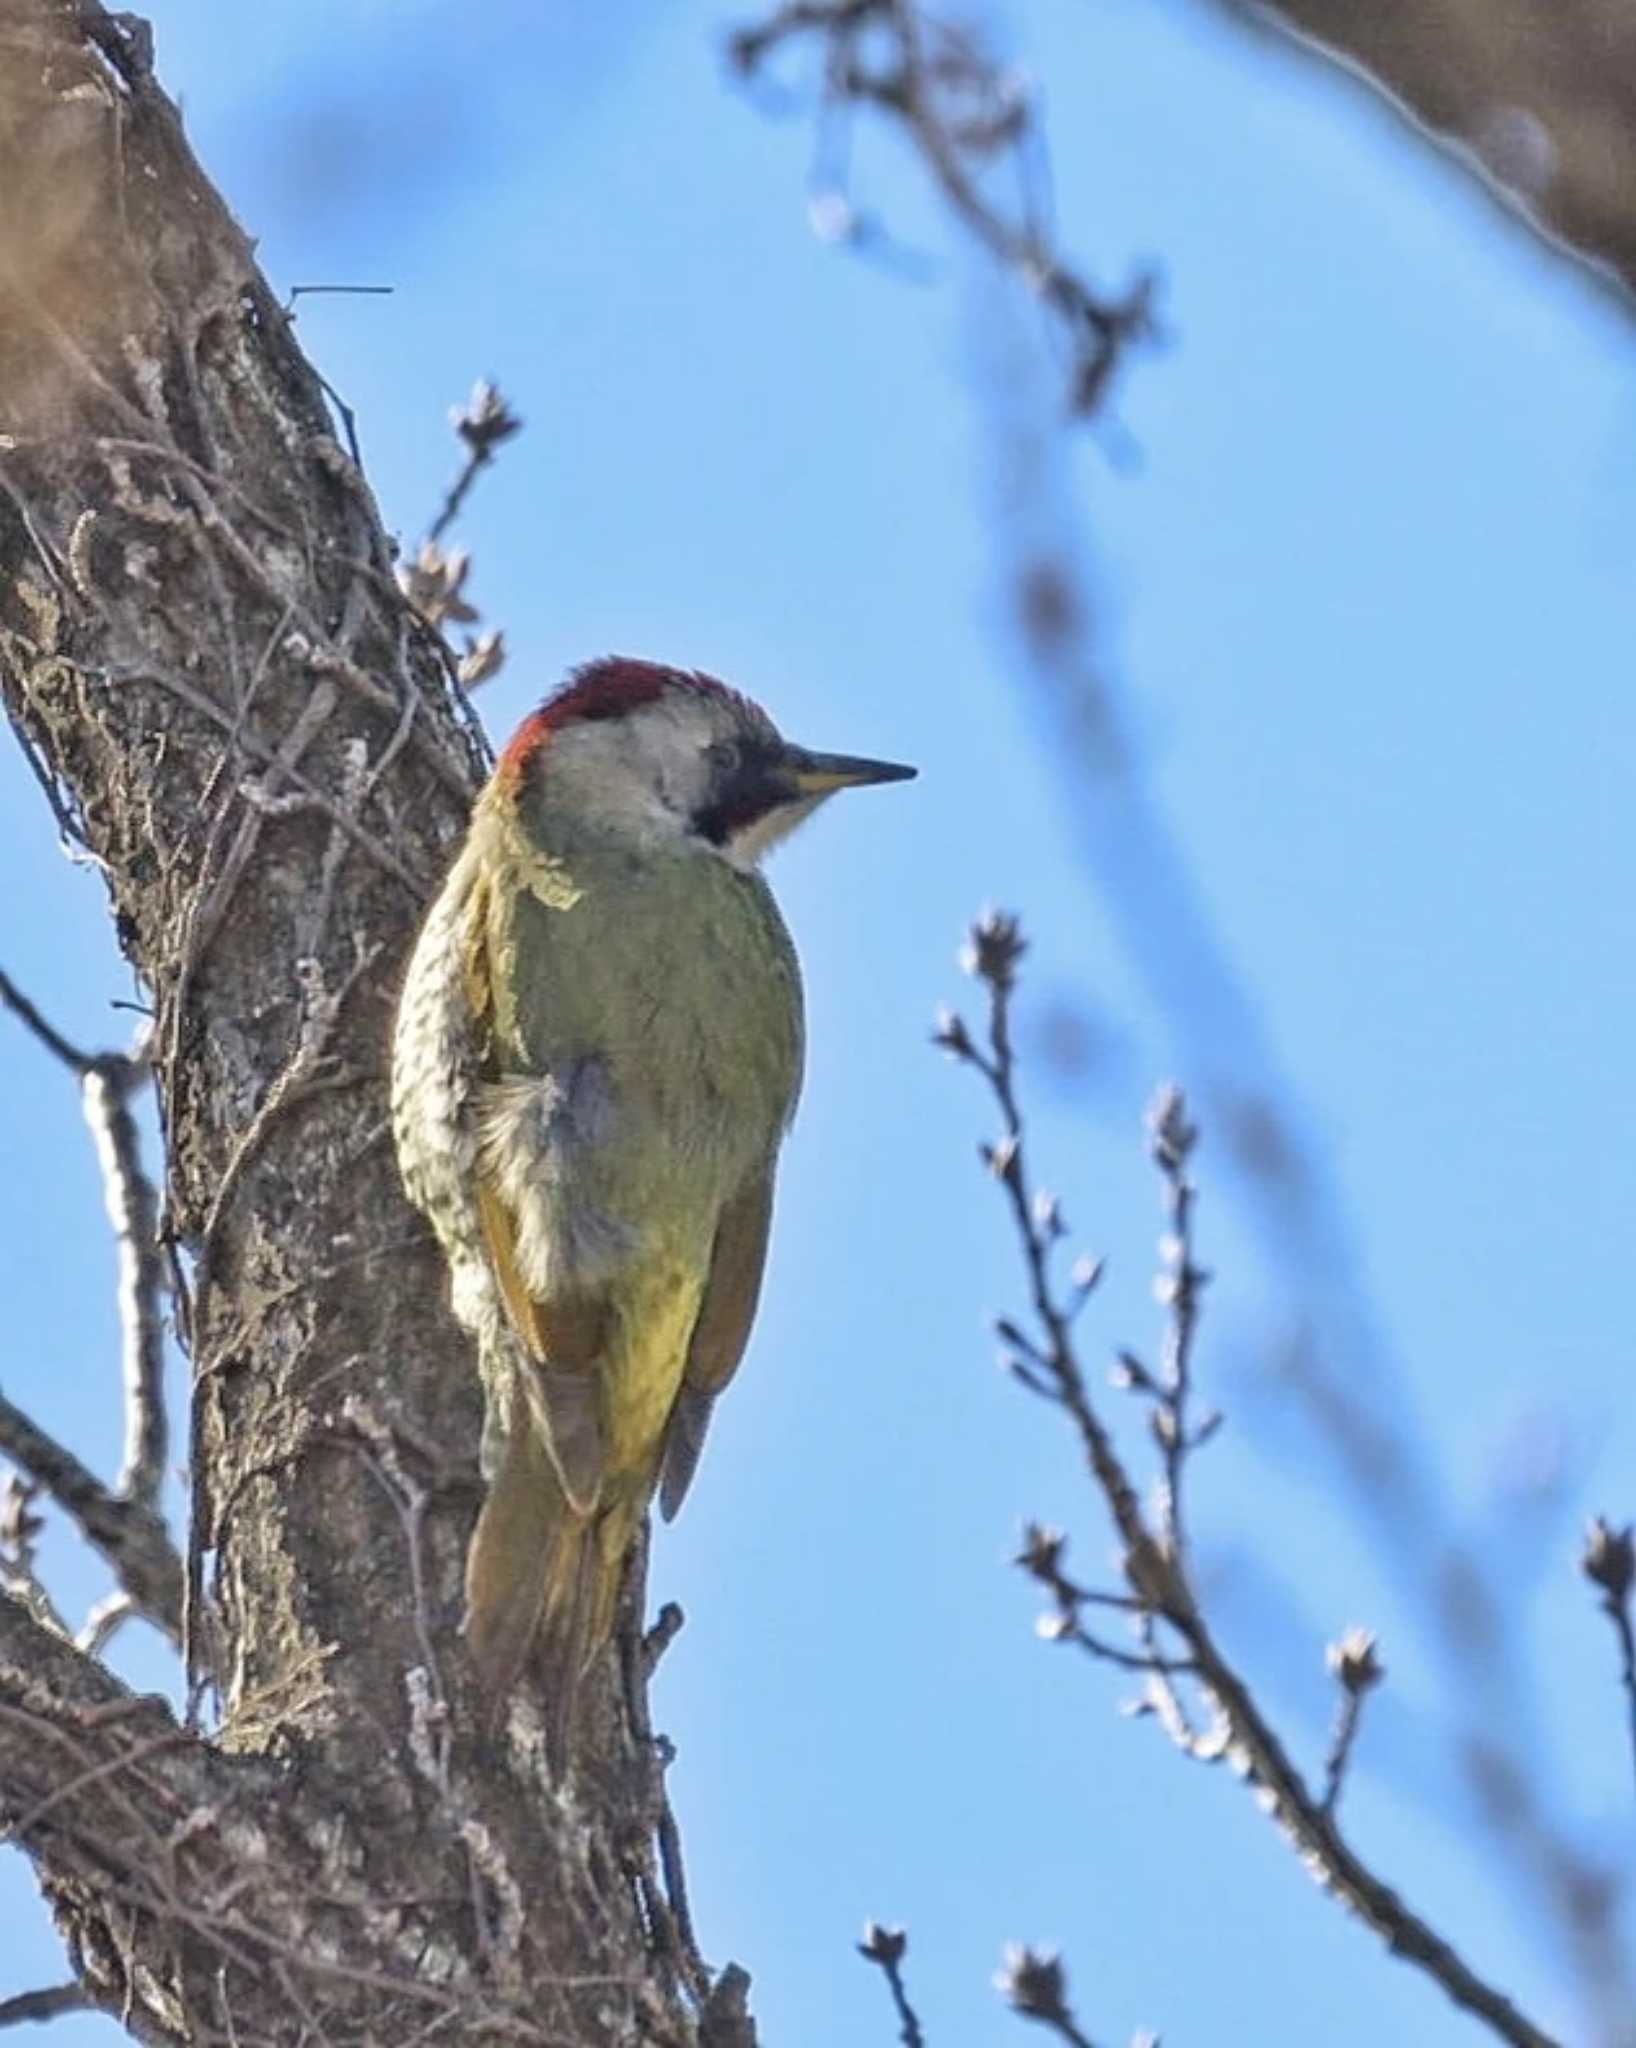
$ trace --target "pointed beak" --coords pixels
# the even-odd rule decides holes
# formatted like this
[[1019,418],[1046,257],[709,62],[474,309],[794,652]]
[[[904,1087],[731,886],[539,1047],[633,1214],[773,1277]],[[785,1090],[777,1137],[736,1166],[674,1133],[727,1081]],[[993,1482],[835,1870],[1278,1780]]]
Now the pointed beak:
[[788,747],[781,764],[804,797],[821,796],[842,788],[900,781],[914,778],[918,772],[914,767],[862,757],[828,753],[818,753],[795,747]]

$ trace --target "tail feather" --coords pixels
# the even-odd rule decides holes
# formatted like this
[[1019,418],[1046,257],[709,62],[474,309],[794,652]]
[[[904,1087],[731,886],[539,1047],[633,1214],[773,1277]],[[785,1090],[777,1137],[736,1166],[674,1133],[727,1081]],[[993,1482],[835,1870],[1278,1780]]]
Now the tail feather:
[[471,1653],[499,1713],[533,1658],[549,1691],[553,1753],[559,1764],[566,1759],[578,1683],[613,1629],[624,1560],[623,1516],[617,1512],[581,1515],[565,1493],[550,1454],[535,1431],[527,1426],[510,1431],[471,1540],[466,1563],[466,1633]]
[[468,1645],[487,1685],[497,1694],[506,1694],[518,1680],[550,1608],[563,1604],[564,1580],[576,1576],[581,1523],[569,1508],[543,1447],[527,1429],[508,1433],[498,1470],[494,1473],[468,1550],[466,1572]]

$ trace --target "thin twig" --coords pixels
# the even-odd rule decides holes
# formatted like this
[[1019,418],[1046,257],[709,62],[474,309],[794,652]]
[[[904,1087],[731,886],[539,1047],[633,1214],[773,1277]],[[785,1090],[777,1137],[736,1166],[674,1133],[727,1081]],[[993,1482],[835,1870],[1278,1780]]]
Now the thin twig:
[[667,1773],[677,1751],[668,1737],[660,1734],[653,1739],[653,1752],[660,1779],[660,1792],[655,1819],[655,1835],[668,1906],[684,1976],[696,2000],[703,2004],[712,1989],[711,1973],[701,1953],[693,1921],[680,1833],[668,1791]]
[[37,1571],[37,1547],[45,1519],[35,1511],[34,1503],[41,1489],[38,1481],[12,1469],[0,1482],[0,1589],[23,1605],[40,1626],[65,1639],[71,1633]]
[[684,1611],[676,1601],[666,1601],[661,1606],[654,1622],[643,1634],[640,1646],[642,1673],[650,1680],[664,1654],[685,1624]]
[[450,419],[467,452],[464,464],[446,493],[443,503],[428,531],[427,539],[436,544],[453,523],[478,475],[493,461],[496,448],[519,431],[523,423],[510,409],[497,387],[480,379],[465,407],[453,411]]
[[115,1496],[62,1444],[0,1394],[0,1453],[33,1479],[73,1519],[92,1546],[97,1549],[145,1616],[179,1647],[181,1641],[182,1565],[161,1519],[150,1506]]
[[447,1797],[449,1790],[449,1711],[448,1691],[434,1635],[425,1580],[424,1544],[429,1491],[405,1466],[394,1431],[361,1397],[350,1396],[342,1402],[341,1417],[355,1436],[354,1450],[386,1496],[398,1518],[403,1535],[414,1622],[426,1676],[427,1708],[424,1724],[427,1764],[434,1782]]
[[1194,1443],[1190,1426],[1191,1358],[1198,1320],[1199,1296],[1207,1277],[1194,1261],[1192,1227],[1195,1192],[1186,1167],[1198,1133],[1187,1119],[1181,1091],[1173,1086],[1161,1089],[1147,1112],[1151,1152],[1164,1186],[1167,1229],[1161,1244],[1161,1269],[1156,1289],[1167,1316],[1161,1355],[1159,1398],[1152,1412],[1154,1432],[1160,1446],[1163,1474],[1161,1525],[1166,1544],[1178,1557],[1184,1548],[1183,1478]]
[[1632,1587],[1636,1579],[1636,1537],[1630,1524],[1618,1529],[1599,1516],[1591,1522],[1581,1560],[1582,1574],[1602,1591],[1601,1607],[1613,1627],[1619,1652],[1621,1684],[1625,1693],[1632,1760],[1636,1764],[1636,1630],[1633,1626],[1631,1610]]
[[104,1486],[69,1451],[12,1404],[0,1396],[0,1450],[42,1486],[112,1565],[122,1590],[140,1611],[176,1641],[180,1624],[180,1566],[158,1508],[168,1452],[168,1418],[163,1394],[165,1271],[158,1244],[156,1191],[143,1166],[140,1134],[129,1102],[150,1077],[146,1055],[88,1054],[67,1039],[2,971],[0,1002],[80,1083],[85,1117],[96,1146],[108,1215],[118,1247],[122,1372],[125,1393],[126,1441],[121,1473],[113,1489]]
[[12,1011],[36,1040],[79,1079],[85,1117],[97,1152],[107,1212],[118,1248],[122,1375],[125,1389],[126,1438],[122,1468],[114,1490],[120,1497],[154,1509],[164,1478],[168,1448],[168,1419],[163,1396],[164,1341],[162,1311],[166,1280],[158,1243],[156,1191],[143,1166],[140,1134],[129,1105],[134,1092],[149,1080],[147,1055],[87,1054],[67,1040],[5,974],[0,971],[0,1004]]
[[1335,1725],[1325,1763],[1325,1787],[1320,1806],[1326,1816],[1334,1816],[1359,1728],[1365,1698],[1386,1674],[1376,1655],[1375,1638],[1368,1630],[1353,1629],[1329,1647],[1325,1657],[1336,1679],[1340,1696]]
[[1018,1944],[1008,1949],[1004,1964],[996,1979],[996,1985],[1014,2012],[1044,2025],[1072,2048],[1096,2048],[1092,2040],[1081,2030],[1068,2003],[1066,1973],[1060,1958],[1054,1953]]
[[75,1982],[16,1995],[0,2002],[0,2028],[29,2022],[47,2022],[65,2013],[86,2009],[92,2001],[85,1989]]
[[926,2039],[919,2019],[908,1997],[902,1974],[902,1962],[907,1946],[907,1934],[903,1928],[889,1928],[872,1921],[866,1924],[863,1940],[857,1944],[859,1954],[880,1969],[887,1982],[900,2028],[899,2039],[904,2048],[925,2048]]
[[[288,298],[282,310],[287,320],[294,323],[296,302],[301,296],[335,294],[378,296],[391,295],[395,288],[390,285],[296,285],[290,287]],[[326,377],[315,370],[318,382],[336,410],[347,438],[349,456],[356,471],[362,472],[363,464],[357,430],[357,414]]]
[[201,1277],[208,1276],[220,1231],[246,1169],[279,1119],[317,1094],[358,1085],[363,1077],[335,1064],[329,1049],[345,1005],[382,950],[378,944],[361,949],[337,990],[328,989],[320,964],[310,960],[298,975],[302,1009],[296,1045],[236,1143],[219,1180],[198,1241],[194,1262]]
[[1030,1524],[1016,1562],[1052,1595],[1055,1610],[1040,1617],[1035,1630],[1045,1640],[1071,1644],[1093,1657],[1129,1672],[1169,1677],[1195,1673],[1197,1668],[1191,1658],[1165,1656],[1154,1647],[1150,1631],[1144,1634],[1141,1650],[1126,1650],[1092,1634],[1085,1626],[1080,1610],[1087,1605],[1111,1607],[1139,1621],[1151,1619],[1150,1612],[1136,1596],[1107,1594],[1082,1587],[1061,1568],[1067,1540],[1061,1533]]
[[465,651],[457,654],[447,639],[448,626],[476,624],[481,614],[464,593],[472,558],[466,550],[444,548],[443,538],[459,514],[479,474],[493,462],[496,450],[523,426],[496,387],[480,379],[465,405],[451,410],[450,421],[465,450],[465,458],[413,560],[397,568],[397,583],[413,611],[433,630],[455,685],[455,703],[469,716],[468,693],[493,677],[506,662],[504,635],[494,628],[466,638]]
[[77,1077],[82,1076],[90,1062],[90,1057],[66,1040],[45,1018],[32,1001],[0,970],[0,1004],[12,1011],[38,1042]]
[[[38,784],[56,823],[63,846],[76,861],[106,869],[106,863],[89,848],[82,819],[70,807],[72,799],[66,795],[38,750],[28,730],[9,703],[5,706],[8,723],[16,739],[23,758]],[[32,520],[19,508],[23,522],[39,545],[38,537],[33,535]]]
[[647,1686],[659,1657],[683,1625],[683,1612],[676,1603],[665,1603],[653,1628],[644,1634],[641,1627],[651,1529],[644,1523],[639,1549],[628,1569],[618,1640],[619,1657],[628,1725],[637,1768],[647,1777],[652,1831],[663,1891],[654,1885],[649,1863],[637,1876],[649,1922],[678,1971],[681,1981],[702,2012],[708,2005],[716,1985],[700,1947],[693,1921],[680,1832],[668,1790],[668,1771],[677,1754],[670,1737],[653,1729]]
[[129,1594],[121,1589],[107,1595],[92,1607],[75,1639],[76,1647],[89,1656],[100,1657],[109,1643],[125,1622],[138,1614],[139,1610]]

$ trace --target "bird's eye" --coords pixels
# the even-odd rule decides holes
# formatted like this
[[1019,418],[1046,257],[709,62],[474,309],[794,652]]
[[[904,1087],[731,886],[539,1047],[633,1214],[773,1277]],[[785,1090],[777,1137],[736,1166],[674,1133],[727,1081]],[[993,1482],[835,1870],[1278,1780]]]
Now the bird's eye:
[[706,751],[706,757],[716,776],[727,777],[738,767],[740,760],[740,750],[736,743],[726,740],[711,742]]

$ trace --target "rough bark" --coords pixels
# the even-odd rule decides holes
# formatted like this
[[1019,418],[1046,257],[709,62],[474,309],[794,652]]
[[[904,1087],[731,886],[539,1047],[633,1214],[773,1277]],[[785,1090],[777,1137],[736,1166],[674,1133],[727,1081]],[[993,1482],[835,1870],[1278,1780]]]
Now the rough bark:
[[1365,77],[1485,182],[1504,203],[1630,290],[1636,289],[1636,13],[1621,0],[1264,0],[1225,0],[1240,17],[1293,35]]
[[748,2040],[740,1974],[731,1972],[702,2028],[685,1992],[687,1966],[654,1876],[661,1776],[641,1707],[611,1668],[591,1688],[581,1768],[564,1789],[548,1782],[540,1718],[525,1702],[491,1735],[458,1644],[461,1561],[476,1502],[477,1383],[466,1343],[445,1312],[439,1258],[400,1193],[384,1113],[385,1036],[401,957],[482,772],[441,648],[401,601],[380,520],[242,233],[203,177],[153,76],[145,25],[82,0],[0,0],[0,696],[59,816],[104,870],[121,945],[153,1006],[168,1171],[164,1228],[190,1284],[179,1290],[194,1377],[192,1647],[220,1691],[221,1725],[208,1733],[124,1692],[108,1673],[0,1596],[0,1820],[32,1861],[88,1994],[144,2040],[236,2043],[532,2040],[600,2044]]

